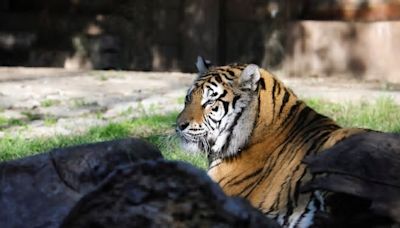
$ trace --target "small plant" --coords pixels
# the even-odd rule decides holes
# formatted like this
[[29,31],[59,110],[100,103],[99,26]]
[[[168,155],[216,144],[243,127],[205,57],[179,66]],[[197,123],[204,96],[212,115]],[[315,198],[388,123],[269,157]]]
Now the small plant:
[[27,116],[25,117],[29,120],[27,121],[33,121],[42,119],[42,116],[40,114],[31,112],[29,111],[24,111],[20,113],[25,116]]
[[40,105],[43,107],[49,107],[60,104],[61,102],[59,100],[51,99],[46,99],[48,100],[44,100],[40,102]]
[[125,110],[120,112],[119,115],[124,117],[129,116],[133,114],[133,109],[134,108],[130,107]]
[[101,74],[99,77],[99,80],[104,81],[108,80],[108,78],[105,74]]
[[14,118],[8,118],[1,116],[0,117],[0,129],[8,128],[14,126],[24,126],[25,124],[25,122],[23,120]]
[[100,111],[96,111],[95,114],[96,118],[99,119],[104,119],[104,113]]
[[97,102],[89,102],[85,100],[83,99],[85,98],[75,98],[71,100],[72,104],[72,107],[77,108],[79,108],[91,106],[96,106],[98,105]]
[[2,116],[0,116],[0,127],[7,125],[8,125],[8,119]]
[[8,125],[11,126],[24,126],[26,124],[23,120],[14,118],[12,118],[8,120]]
[[44,125],[50,127],[48,126],[52,126],[56,124],[58,120],[56,118],[52,117],[46,117],[44,120]]

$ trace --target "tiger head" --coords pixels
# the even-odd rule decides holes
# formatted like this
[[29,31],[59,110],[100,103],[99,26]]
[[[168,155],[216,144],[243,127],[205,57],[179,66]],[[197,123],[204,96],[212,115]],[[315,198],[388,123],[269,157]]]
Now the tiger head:
[[186,149],[206,152],[209,157],[218,158],[232,157],[238,153],[245,147],[253,128],[253,121],[256,117],[257,113],[257,102],[259,83],[261,77],[259,67],[253,64],[247,65],[235,65],[214,67],[210,66],[199,56],[196,65],[199,71],[199,75],[187,92],[184,109],[179,115],[177,119],[177,127],[176,131],[182,140],[183,144]]

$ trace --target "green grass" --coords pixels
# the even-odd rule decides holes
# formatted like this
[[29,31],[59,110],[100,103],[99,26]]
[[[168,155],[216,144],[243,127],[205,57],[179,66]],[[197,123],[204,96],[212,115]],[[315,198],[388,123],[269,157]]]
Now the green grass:
[[[175,119],[178,113],[174,112],[164,115],[148,115],[132,120],[114,123],[110,123],[105,126],[93,127],[83,134],[68,136],[56,136],[49,138],[43,138],[25,139],[17,137],[6,136],[0,139],[0,161],[18,158],[41,152],[47,151],[53,148],[109,140],[131,136],[143,138],[158,147],[162,152],[166,159],[187,161],[201,168],[206,168],[207,164],[205,157],[199,154],[192,154],[186,153],[180,149],[179,141],[175,135],[174,130]],[[345,127],[361,127],[390,132],[396,132],[400,133],[400,107],[392,100],[388,98],[381,98],[374,102],[353,104],[349,103],[342,104],[332,103],[320,100],[310,99],[306,101],[310,106],[321,113],[331,117],[338,121],[339,124]],[[0,119],[0,123],[5,120]]]
[[84,134],[68,136],[57,136],[49,138],[42,138],[26,139],[15,137],[6,136],[0,139],[0,161],[14,159],[38,153],[47,151],[54,148],[63,147],[87,143],[97,142],[121,138],[130,136],[143,138],[158,147],[163,153],[165,159],[183,160],[191,163],[201,168],[206,168],[206,160],[200,155],[193,155],[187,154],[181,150],[178,140],[173,131],[177,112],[164,115],[152,115],[132,120],[115,123],[110,123],[105,126],[99,126],[91,128]]
[[334,119],[343,127],[356,127],[367,128],[382,131],[400,133],[400,106],[394,102],[390,97],[382,97],[370,103],[347,103],[341,104],[312,99],[306,101],[307,104],[319,112]]
[[20,126],[25,125],[25,122],[22,120],[14,118],[8,118],[1,116],[0,117],[0,130],[4,128],[10,127],[13,126]]

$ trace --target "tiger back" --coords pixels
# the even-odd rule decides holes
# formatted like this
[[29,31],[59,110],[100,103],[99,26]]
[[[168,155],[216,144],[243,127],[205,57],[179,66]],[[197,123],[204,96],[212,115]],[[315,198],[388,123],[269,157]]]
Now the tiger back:
[[302,161],[305,156],[321,152],[347,137],[365,130],[361,129],[348,129],[342,128],[331,119],[318,113],[309,107],[278,79],[267,71],[253,64],[247,65],[233,65],[208,68],[205,64],[198,62],[199,76],[189,90],[185,99],[185,106],[177,119],[177,132],[181,137],[183,145],[187,148],[205,152],[209,160],[209,176],[220,185],[227,195],[244,197],[254,206],[270,217],[277,220],[283,227],[309,227],[313,224],[315,212],[326,210],[324,203],[324,193],[316,192],[302,194],[299,190],[301,185],[312,178]]

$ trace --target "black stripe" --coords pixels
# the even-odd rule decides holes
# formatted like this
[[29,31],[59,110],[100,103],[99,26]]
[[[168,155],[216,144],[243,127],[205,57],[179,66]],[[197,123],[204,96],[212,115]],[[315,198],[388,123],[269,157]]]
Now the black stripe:
[[275,99],[276,101],[275,94],[277,83],[277,82],[275,78],[272,78],[273,80],[272,96],[272,110],[273,108],[272,113],[273,117],[272,118],[272,123],[274,122],[275,114],[275,108],[276,104]]
[[214,165],[209,167],[208,170],[209,171],[214,168],[219,166],[221,163],[220,161],[219,163],[218,163]]
[[213,72],[207,75],[210,75],[211,77],[215,77],[221,74],[217,72]]
[[225,186],[233,186],[238,185],[249,179],[258,175],[263,169],[264,168],[260,168],[255,171],[245,176],[239,180],[236,181],[232,183],[236,178],[235,179],[231,179],[230,181],[225,184]]
[[209,83],[216,87],[218,86],[215,82],[209,81]]
[[260,118],[261,110],[261,100],[262,98],[259,93],[258,97],[258,101],[257,112],[257,117],[256,119],[253,123],[252,129],[254,130],[257,122],[258,122],[259,118]]
[[234,97],[232,102],[232,106],[234,110],[235,108],[235,106],[237,102],[241,97],[242,96],[238,95]]
[[218,123],[218,121],[209,116],[208,117],[209,119],[215,123]]
[[227,95],[227,90],[224,90],[223,94],[217,99],[221,99]]
[[229,184],[233,181],[234,181],[242,175],[240,174],[237,175],[233,177],[229,180],[223,185],[220,186],[223,188],[228,184]]
[[[281,197],[281,194],[284,192],[282,191],[283,190],[279,191],[278,195],[275,200],[273,204],[272,203],[272,208],[273,210],[277,210],[278,209]],[[284,188],[284,186],[289,182],[287,181],[291,178],[290,177],[286,177],[285,181],[280,185],[280,189],[285,189]]]
[[232,81],[234,78],[234,76],[230,76],[229,74],[225,73],[221,73],[228,81]]
[[[304,167],[303,172],[300,176],[299,180],[296,182],[294,196],[294,203],[295,201],[297,205],[299,195],[300,193],[299,189],[301,185],[302,181],[302,180],[307,173],[307,169],[305,168]],[[301,167],[301,165],[298,165],[298,167]]]
[[205,119],[204,123],[206,126],[212,130],[215,130],[215,128],[211,126],[211,125],[205,115],[204,117],[203,115],[204,121]]
[[279,85],[278,88],[277,94],[278,96],[281,92],[281,85]]
[[278,115],[279,116],[280,116],[283,110],[283,109],[287,103],[290,97],[290,93],[286,91],[285,90],[284,98],[283,96],[281,107],[280,105],[280,109]]
[[295,104],[293,104],[289,111],[288,116],[287,120],[288,119],[291,119],[289,118],[296,116],[293,114],[297,113],[298,110],[301,104],[298,100]]
[[223,82],[222,81],[221,76],[220,75],[216,75],[215,78],[215,80],[219,83]]
[[[291,110],[290,108],[289,113],[284,121],[279,127],[281,130],[281,131],[285,130],[292,121],[296,121],[295,123],[303,123],[298,121],[297,122],[298,118],[295,120],[294,119],[296,116],[296,114],[301,105],[301,102],[297,101],[293,106],[292,104]],[[300,112],[299,116],[302,115],[304,115],[303,111],[304,109]],[[307,114],[308,116],[308,113]]]
[[227,72],[230,76],[234,77],[235,75],[234,71],[228,69]]
[[[300,113],[297,117],[295,121],[295,126],[291,128],[293,129],[291,131],[292,133],[296,131],[297,131],[297,129],[302,127],[305,125],[311,125],[311,124],[315,119],[309,122],[303,121],[299,121],[297,120],[301,118],[305,120],[307,119],[307,118],[313,110],[309,108],[307,106],[303,108]],[[292,122],[290,121],[294,118],[294,114],[293,117],[290,117],[286,119],[284,124],[283,124],[279,127],[281,131],[278,133],[280,134],[285,130],[287,130],[287,126]]]
[[319,151],[319,150],[328,139],[329,137],[327,136],[330,136],[331,132],[326,132],[324,133],[323,134],[319,136],[319,139],[315,141],[309,149],[306,154],[306,156],[310,154],[310,152],[313,154],[315,154],[311,152],[314,152]]
[[[231,142],[232,132],[234,128],[237,124],[237,123],[243,112],[243,109],[242,111],[238,113],[228,131],[229,133],[230,131],[230,133],[226,141],[224,142],[230,142],[230,140]],[[222,149],[222,151],[225,151],[229,145],[230,144],[226,143],[225,144]]]
[[[248,185],[247,185],[236,195],[241,196],[244,198],[247,198],[252,191],[256,188],[259,183],[259,179],[256,180],[251,182],[250,181]],[[251,190],[243,196],[241,195],[246,192],[249,188]]]
[[260,84],[262,90],[265,90],[266,88],[265,82],[263,78],[262,77],[259,81],[259,85]]
[[217,183],[220,185],[222,181],[226,179],[227,177],[228,176],[224,176],[224,177],[220,179]]
[[229,102],[225,101],[221,101],[223,104],[224,109],[225,113],[224,117],[228,112]]
[[[290,180],[289,184],[289,188],[287,194],[286,213],[284,217],[284,222],[283,226],[286,226],[284,225],[288,224],[289,220],[290,217],[293,212],[294,208],[292,203],[294,202],[291,199],[291,194],[292,186],[290,182],[292,181]],[[294,172],[293,173],[294,175]]]

